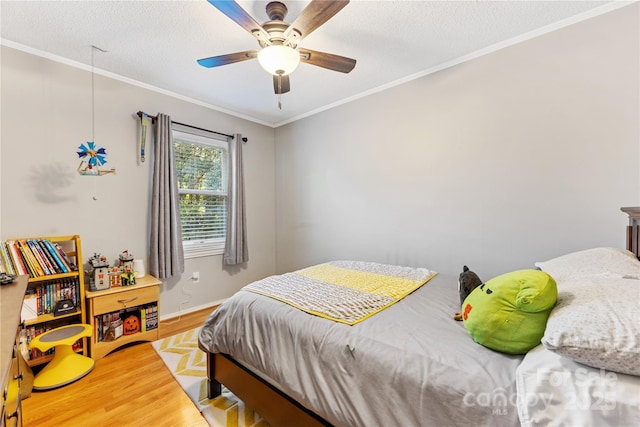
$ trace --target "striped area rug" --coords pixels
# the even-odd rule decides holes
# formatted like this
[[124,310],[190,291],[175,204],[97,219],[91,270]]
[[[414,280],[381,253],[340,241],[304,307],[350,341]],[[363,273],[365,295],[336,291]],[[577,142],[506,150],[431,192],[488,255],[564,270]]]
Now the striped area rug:
[[206,378],[206,355],[198,348],[197,341],[199,327],[176,335],[153,342],[152,345],[179,384],[198,408],[211,427],[269,427],[268,423],[227,389],[223,387],[222,395],[213,399],[207,399]]

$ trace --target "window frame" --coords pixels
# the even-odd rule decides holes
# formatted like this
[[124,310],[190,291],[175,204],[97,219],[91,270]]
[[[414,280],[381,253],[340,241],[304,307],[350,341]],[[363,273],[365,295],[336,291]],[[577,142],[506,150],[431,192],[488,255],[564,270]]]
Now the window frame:
[[[229,145],[228,138],[210,132],[194,130],[186,127],[176,126],[172,131],[173,144],[175,144],[177,139],[180,143],[188,143],[207,146],[221,149],[224,152],[221,176],[223,190],[219,191],[178,189],[179,195],[184,194],[201,194],[225,196],[225,209],[228,202]],[[192,240],[182,241],[184,257],[185,259],[217,255],[223,254],[226,242],[226,229],[224,230],[225,237],[220,238],[208,239],[197,241]]]

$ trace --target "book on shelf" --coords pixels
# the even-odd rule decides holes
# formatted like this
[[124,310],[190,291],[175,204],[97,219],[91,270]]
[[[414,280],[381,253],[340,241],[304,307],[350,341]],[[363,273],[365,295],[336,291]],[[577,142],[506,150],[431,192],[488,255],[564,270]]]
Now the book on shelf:
[[123,325],[122,320],[120,317],[120,311],[103,314],[95,317],[95,321],[94,342],[109,341],[114,341],[123,335]]
[[6,263],[5,250],[4,245],[0,245],[0,273],[14,274],[8,269],[7,261]]
[[47,260],[43,257],[38,244],[37,247],[33,240],[25,240],[26,243],[31,251],[32,254],[35,259],[35,262],[39,265],[40,271],[44,273],[41,275],[51,275],[56,273],[53,271]]
[[59,268],[56,263],[46,249],[42,240],[30,240],[33,247],[38,254],[40,258],[44,264],[50,272],[50,274],[58,274],[62,272]]
[[17,245],[30,273],[31,277],[39,277],[45,275],[44,271],[36,259],[28,245],[25,239],[17,240]]
[[2,267],[8,272],[18,275],[29,274],[32,278],[71,272],[76,270],[77,268],[67,255],[63,248],[56,242],[52,242],[45,239],[20,239],[18,240],[6,240],[2,243],[0,253]]
[[20,254],[17,246],[15,240],[8,240],[4,242],[4,245],[7,249],[11,259],[11,261],[14,266],[16,272],[20,275],[30,274],[29,273]]
[[58,254],[61,260],[69,271],[73,271],[77,270],[77,266],[73,263],[64,250],[61,246],[61,245],[56,242],[51,242],[52,245]]
[[4,266],[5,272],[9,274],[15,275],[17,274],[14,267],[10,257],[9,252],[7,248],[4,244],[0,244],[0,255],[2,259],[2,262]]
[[57,250],[53,246],[52,242],[45,240],[41,240],[42,243],[46,248],[48,252],[51,256],[61,271],[62,273],[66,273],[70,272],[69,268],[66,264],[61,258]]
[[54,313],[56,305],[60,300],[70,300],[76,308],[80,306],[79,295],[80,295],[79,280],[77,277],[69,277],[42,282],[32,290],[35,294],[37,315],[41,315]]
[[144,328],[148,331],[158,328],[158,308],[156,304],[149,304],[143,308],[144,312],[145,321],[143,323]]
[[[39,335],[43,333],[61,326],[63,324],[39,324],[35,325],[27,326],[20,331],[20,340],[21,352],[23,348],[23,342],[26,350],[23,354],[24,360],[35,360],[54,353],[56,348],[52,348],[44,353],[36,348],[29,349],[29,343]],[[83,339],[79,338],[72,346],[73,351],[77,352],[83,350]]]

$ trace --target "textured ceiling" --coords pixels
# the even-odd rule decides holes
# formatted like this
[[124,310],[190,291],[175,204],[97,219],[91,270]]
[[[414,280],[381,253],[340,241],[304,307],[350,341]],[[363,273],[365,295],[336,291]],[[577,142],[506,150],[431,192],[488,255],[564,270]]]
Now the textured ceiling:
[[[143,83],[258,122],[274,126],[285,123],[473,56],[621,6],[628,3],[596,1],[353,1],[334,17],[302,41],[299,46],[358,59],[357,65],[350,74],[343,74],[302,63],[290,76],[291,92],[282,95],[282,110],[278,109],[271,78],[254,59],[209,70],[198,65],[195,59],[258,48],[256,40],[205,0],[183,1],[16,1],[1,0],[0,4],[1,34],[3,44],[83,67],[91,66],[92,44],[108,52],[94,52],[94,65],[97,73],[107,72]],[[266,22],[265,1],[238,1],[258,22]],[[285,22],[292,22],[309,1],[284,1],[290,9]]]

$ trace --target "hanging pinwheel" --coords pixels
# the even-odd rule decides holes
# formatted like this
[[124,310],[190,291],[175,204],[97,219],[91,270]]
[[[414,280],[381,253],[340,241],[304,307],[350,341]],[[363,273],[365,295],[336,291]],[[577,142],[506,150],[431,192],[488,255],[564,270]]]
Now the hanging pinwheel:
[[115,169],[103,170],[97,168],[107,163],[107,156],[106,149],[97,145],[93,141],[89,141],[85,144],[81,144],[78,148],[80,151],[76,152],[81,160],[77,170],[82,175],[102,175],[110,173],[115,173]]

